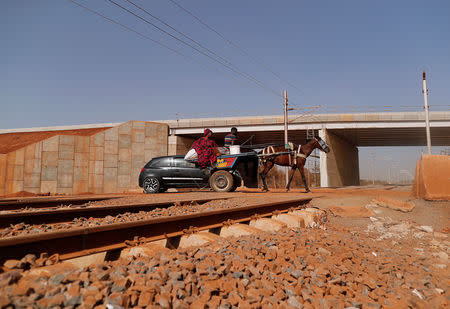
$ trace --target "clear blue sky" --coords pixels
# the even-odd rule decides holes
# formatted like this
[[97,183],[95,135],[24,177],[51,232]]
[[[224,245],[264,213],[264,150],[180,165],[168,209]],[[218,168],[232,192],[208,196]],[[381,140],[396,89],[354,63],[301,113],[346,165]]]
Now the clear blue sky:
[[[45,0],[37,1],[5,0],[0,11],[0,128],[12,128],[127,121],[131,119],[144,120],[173,119],[176,113],[181,117],[274,114],[281,112],[281,99],[223,67],[164,35],[104,0],[79,1],[199,61],[207,67],[193,62],[104,20],[65,0]],[[422,103],[420,70],[429,70],[429,81],[431,110],[448,109],[450,90],[450,2],[446,0],[426,1],[421,0],[373,1],[238,1],[176,0],[269,67],[302,91],[298,91],[250,60],[215,34],[205,28],[167,0],[134,0],[140,5],[233,63],[241,70],[251,75],[281,94],[282,89],[287,89],[291,103],[301,107],[315,105],[331,106],[344,110],[349,106],[367,107],[374,106],[382,110],[386,104],[396,110],[405,110],[401,106],[411,106],[411,110],[421,110]],[[121,4],[131,7],[125,0],[115,0]]]

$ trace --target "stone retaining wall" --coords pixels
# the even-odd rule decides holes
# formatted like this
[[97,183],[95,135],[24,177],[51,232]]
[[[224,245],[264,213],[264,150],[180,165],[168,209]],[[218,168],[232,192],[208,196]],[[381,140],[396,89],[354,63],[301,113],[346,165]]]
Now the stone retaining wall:
[[5,154],[0,154],[0,195],[12,194],[21,191],[26,191],[34,193],[42,193],[77,194],[86,192],[99,193],[106,193],[125,192],[138,189],[138,176],[141,168],[153,157],[167,155],[168,149],[168,126],[164,124],[140,121],[130,121],[120,125],[89,136],[57,135]]

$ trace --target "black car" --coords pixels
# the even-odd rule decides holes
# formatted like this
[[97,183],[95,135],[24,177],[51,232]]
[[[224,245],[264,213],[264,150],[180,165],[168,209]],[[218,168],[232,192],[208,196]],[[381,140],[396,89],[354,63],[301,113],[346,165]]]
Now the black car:
[[257,187],[257,176],[258,158],[255,152],[246,154],[228,155],[220,156],[212,167],[208,169],[201,169],[193,162],[184,160],[184,156],[167,156],[154,158],[145,165],[142,169],[139,176],[139,186],[143,188],[146,193],[152,193],[163,192],[170,188],[201,188],[209,186],[216,191],[221,192],[226,192],[233,191],[242,184],[242,180],[245,186],[251,188]]
[[165,156],[163,157],[157,157],[148,162],[141,171],[139,177],[139,186],[143,188],[146,193],[152,193],[163,192],[169,188],[184,187],[194,187],[199,188],[207,186],[209,182],[209,174],[205,173],[205,171],[197,167],[194,163],[184,160],[184,156]]

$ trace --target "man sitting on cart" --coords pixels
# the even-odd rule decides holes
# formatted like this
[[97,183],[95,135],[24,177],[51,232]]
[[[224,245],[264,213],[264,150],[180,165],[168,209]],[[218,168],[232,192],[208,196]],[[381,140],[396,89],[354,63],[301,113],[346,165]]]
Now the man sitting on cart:
[[216,149],[218,146],[213,139],[209,139],[212,135],[212,131],[210,129],[206,128],[202,137],[193,143],[192,147],[196,152],[198,156],[198,166],[201,168],[206,168],[210,166],[215,162],[217,158],[216,153]]
[[237,140],[237,137],[238,131],[236,127],[232,127],[231,130],[231,132],[225,136],[224,141],[224,145],[228,150],[229,152],[229,148],[232,144],[233,146]]

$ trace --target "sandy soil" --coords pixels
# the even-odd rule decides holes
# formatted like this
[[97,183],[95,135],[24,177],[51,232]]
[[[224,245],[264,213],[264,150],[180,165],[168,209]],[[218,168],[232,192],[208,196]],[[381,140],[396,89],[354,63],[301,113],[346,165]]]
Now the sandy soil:
[[[333,192],[328,192],[321,197],[315,198],[311,204],[322,209],[326,209],[331,206],[356,206],[367,207],[374,212],[374,217],[388,218],[395,221],[408,220],[417,224],[430,226],[437,231],[448,229],[450,225],[450,201],[427,201],[413,198],[408,190],[403,187],[388,190],[382,189],[344,189]],[[374,205],[373,199],[379,196],[386,196],[397,200],[406,201],[410,201],[415,204],[415,208],[410,212],[405,213],[387,208]],[[363,225],[370,222],[369,218],[337,217],[336,220],[348,226],[357,225]]]

